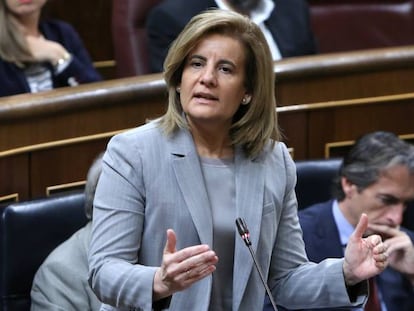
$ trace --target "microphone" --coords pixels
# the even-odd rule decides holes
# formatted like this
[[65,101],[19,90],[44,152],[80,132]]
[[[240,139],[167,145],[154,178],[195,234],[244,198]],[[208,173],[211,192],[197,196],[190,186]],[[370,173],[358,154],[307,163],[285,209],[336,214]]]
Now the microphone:
[[236,224],[239,234],[245,243],[249,250],[252,258],[254,262],[256,268],[258,272],[267,294],[269,298],[272,305],[274,311],[278,310],[272,295],[266,281],[265,280],[262,272],[257,261],[256,255],[255,254],[251,246],[252,244],[250,240],[250,235],[246,222],[240,217],[236,219]]

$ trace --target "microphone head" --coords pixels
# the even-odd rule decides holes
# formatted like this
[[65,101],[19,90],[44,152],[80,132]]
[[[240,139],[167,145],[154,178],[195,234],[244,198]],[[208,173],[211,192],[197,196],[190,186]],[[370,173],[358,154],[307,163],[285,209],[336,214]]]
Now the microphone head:
[[242,238],[247,246],[251,245],[251,242],[249,238],[249,231],[245,222],[244,219],[240,218],[237,218],[236,221],[236,225],[239,233]]
[[239,217],[239,218],[236,219],[236,224],[238,231],[240,235],[241,236],[242,236],[247,233],[246,230],[247,228],[245,223],[243,219]]

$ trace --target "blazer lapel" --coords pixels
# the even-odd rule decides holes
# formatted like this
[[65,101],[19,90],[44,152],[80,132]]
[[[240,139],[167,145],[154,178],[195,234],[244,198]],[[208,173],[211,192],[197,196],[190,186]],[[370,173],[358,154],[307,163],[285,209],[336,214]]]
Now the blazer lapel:
[[206,190],[198,156],[190,133],[185,130],[181,130],[177,135],[172,138],[171,151],[173,158],[172,163],[178,184],[197,230],[201,243],[205,244],[212,245],[213,230],[211,209]]
[[[264,171],[262,163],[258,161],[245,158],[242,151],[238,149],[235,156],[236,194],[236,209],[237,217],[241,217],[245,220],[250,232],[250,239],[252,243],[252,250],[256,253],[260,232],[263,204],[264,178]],[[249,278],[252,271],[254,262],[248,249],[240,236],[235,226],[236,238],[234,258],[235,256],[233,286],[233,308],[238,311]]]
[[[182,130],[170,140],[171,146],[171,153],[173,157],[172,165],[180,189],[200,238],[201,243],[212,245],[213,230],[211,210],[198,157],[190,132]],[[260,228],[262,216],[264,183],[264,171],[263,164],[258,160],[254,160],[246,159],[241,150],[237,148],[235,156],[236,209],[236,218],[240,217],[244,218],[249,228],[253,251],[256,252],[260,233]],[[239,309],[242,298],[245,291],[248,280],[253,268],[253,260],[244,242],[238,234],[235,223],[234,225],[236,242],[235,245],[235,256],[233,286],[233,305],[236,310]]]

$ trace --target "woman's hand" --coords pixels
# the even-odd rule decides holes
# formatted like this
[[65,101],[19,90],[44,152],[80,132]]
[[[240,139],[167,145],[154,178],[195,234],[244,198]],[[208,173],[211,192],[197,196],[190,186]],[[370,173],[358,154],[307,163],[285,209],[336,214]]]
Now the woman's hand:
[[52,41],[48,40],[41,36],[35,36],[27,35],[26,38],[28,45],[30,51],[34,59],[39,62],[50,62],[53,66],[57,66],[58,62],[65,59],[69,57],[69,53],[67,51],[62,45],[57,42]]
[[167,229],[167,241],[164,250],[163,258],[161,266],[157,271],[154,278],[153,293],[154,291],[154,301],[167,297],[178,291],[185,289],[201,279],[209,275],[216,270],[215,266],[218,261],[218,258],[208,245],[197,245],[188,247],[178,251],[176,249],[176,237],[175,232],[171,229]]
[[381,237],[378,235],[373,235],[363,238],[363,235],[368,226],[368,219],[366,214],[362,214],[359,222],[349,240],[345,252],[345,257],[343,269],[345,280],[347,285],[355,285],[363,280],[368,279],[382,272],[386,268],[388,261],[387,246],[382,241]]

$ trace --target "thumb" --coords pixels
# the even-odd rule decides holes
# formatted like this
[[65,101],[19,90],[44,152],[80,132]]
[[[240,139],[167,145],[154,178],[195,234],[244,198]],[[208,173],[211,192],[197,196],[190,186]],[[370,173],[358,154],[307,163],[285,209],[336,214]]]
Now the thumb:
[[368,216],[364,213],[362,213],[359,221],[352,235],[355,238],[359,239],[363,238],[363,236],[368,226]]
[[164,254],[168,253],[172,253],[176,252],[176,236],[174,230],[170,229],[167,229],[166,234],[167,232],[167,239],[166,244],[164,250]]

